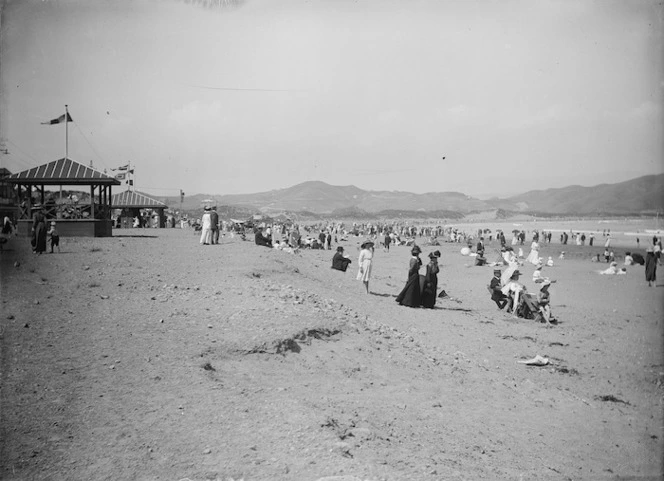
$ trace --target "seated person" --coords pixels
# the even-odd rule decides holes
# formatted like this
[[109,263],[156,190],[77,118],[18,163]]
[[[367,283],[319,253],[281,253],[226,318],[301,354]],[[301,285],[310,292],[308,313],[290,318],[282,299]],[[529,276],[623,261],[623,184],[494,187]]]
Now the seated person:
[[519,281],[520,272],[516,269],[512,274],[509,280],[501,290],[504,295],[508,296],[509,302],[507,312],[512,312],[516,318],[517,316],[516,308],[519,306],[519,298],[521,293],[525,291],[525,287]]
[[551,256],[549,256],[547,261],[546,264],[548,267],[552,267],[554,266],[554,262]]
[[637,253],[632,253],[631,256],[634,264],[644,265],[645,264],[645,260],[644,258],[641,254]]
[[344,249],[342,246],[338,246],[335,255],[333,256],[331,268],[342,271],[346,272],[348,265],[352,262],[349,258],[344,256]]
[[540,283],[544,282],[545,278],[541,275],[541,271],[542,271],[543,266],[540,262],[533,273],[532,281],[536,283]]
[[261,229],[257,229],[255,233],[255,244],[260,246],[271,247],[272,247],[271,240],[271,236],[266,236],[264,235],[262,230]]
[[608,268],[602,271],[599,271],[599,274],[606,275],[612,275],[616,274],[618,270],[616,262],[612,262]]
[[509,302],[509,298],[501,290],[502,286],[501,281],[501,269],[495,269],[493,273],[494,275],[489,284],[488,289],[491,295],[491,299],[495,302],[501,311]]
[[550,294],[548,291],[551,282],[547,282],[543,283],[537,296],[538,309],[540,317],[548,324],[555,320],[551,317],[550,300]]
[[629,265],[633,265],[634,263],[633,257],[632,257],[630,252],[626,252],[625,255],[624,265],[629,266]]
[[524,290],[521,295],[516,307],[514,311],[516,317],[520,317],[526,319],[535,319],[539,312],[539,307],[536,295],[529,293]]

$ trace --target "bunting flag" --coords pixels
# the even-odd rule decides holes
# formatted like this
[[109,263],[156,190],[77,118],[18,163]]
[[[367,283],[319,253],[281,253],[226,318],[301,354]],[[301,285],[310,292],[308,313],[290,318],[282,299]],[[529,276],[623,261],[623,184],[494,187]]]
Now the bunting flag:
[[126,165],[111,169],[112,171],[121,170],[119,171],[124,171],[128,170],[129,166],[129,164],[126,164]]
[[134,169],[132,169],[127,172],[130,174],[134,174]]
[[120,173],[115,175],[115,179],[120,180],[125,180],[126,176],[126,173]]
[[[55,119],[51,120],[47,122],[43,122],[40,124],[45,125],[50,125],[57,124],[65,122],[65,114],[62,114],[61,116]],[[74,122],[71,116],[67,111],[66,117],[66,121],[69,122]]]
[[133,186],[133,180],[129,180],[128,179],[127,184]]

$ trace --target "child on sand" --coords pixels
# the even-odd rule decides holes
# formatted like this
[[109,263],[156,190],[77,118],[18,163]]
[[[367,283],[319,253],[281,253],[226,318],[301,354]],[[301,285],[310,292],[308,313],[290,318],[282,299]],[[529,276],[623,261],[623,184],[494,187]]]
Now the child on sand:
[[547,291],[551,283],[550,281],[545,281],[542,285],[538,294],[537,299],[539,308],[539,312],[542,318],[547,324],[551,324],[552,319],[551,315],[550,302],[550,293]]
[[53,253],[54,251],[54,247],[57,246],[58,250],[58,252],[60,252],[59,243],[59,234],[56,228],[56,223],[57,222],[53,221],[50,224],[50,228],[47,234],[50,238],[51,251],[49,252]]

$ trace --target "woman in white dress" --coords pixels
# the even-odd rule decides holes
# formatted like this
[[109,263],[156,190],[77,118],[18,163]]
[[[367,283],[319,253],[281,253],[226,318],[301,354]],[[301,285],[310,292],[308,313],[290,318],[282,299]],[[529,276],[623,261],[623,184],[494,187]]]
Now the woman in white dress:
[[211,241],[211,236],[212,228],[210,210],[211,212],[211,208],[206,206],[204,209],[204,213],[202,217],[202,229],[201,233],[200,244],[205,245],[210,245]]
[[358,269],[357,280],[361,280],[365,287],[367,295],[369,293],[369,283],[371,275],[373,254],[374,250],[374,243],[366,240],[361,246],[358,262],[359,267]]
[[539,244],[535,241],[533,241],[531,245],[531,250],[527,258],[526,257],[526,261],[531,263],[536,266],[539,262]]

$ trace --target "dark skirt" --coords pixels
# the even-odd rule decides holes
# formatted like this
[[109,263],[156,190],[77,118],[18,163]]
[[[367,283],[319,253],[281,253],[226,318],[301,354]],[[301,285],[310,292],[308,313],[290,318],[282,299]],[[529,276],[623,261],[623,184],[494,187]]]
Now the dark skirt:
[[35,227],[34,238],[35,242],[34,247],[35,252],[42,253],[46,251],[47,241],[46,243],[47,234],[45,222],[38,222]]
[[645,260],[645,277],[647,282],[652,282],[656,281],[656,273],[657,261],[654,254],[651,252],[647,252]]
[[425,278],[424,288],[423,288],[421,298],[422,306],[426,308],[434,308],[436,300],[437,284],[437,275],[432,275],[429,280]]
[[421,298],[420,275],[416,270],[414,273],[410,275],[406,284],[401,293],[397,296],[396,301],[401,305],[412,307],[419,307],[421,304]]

